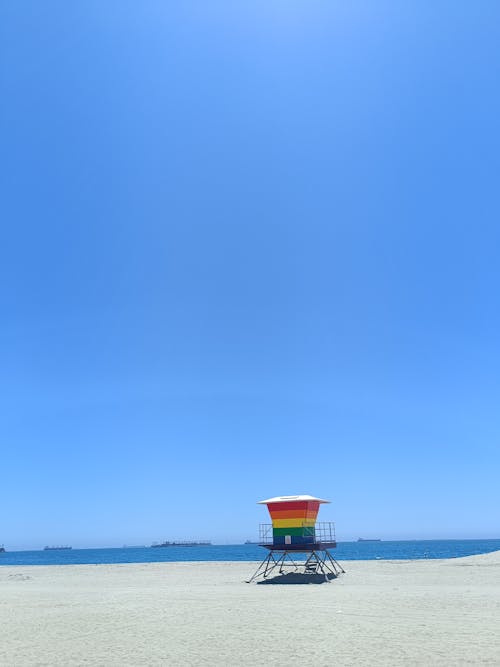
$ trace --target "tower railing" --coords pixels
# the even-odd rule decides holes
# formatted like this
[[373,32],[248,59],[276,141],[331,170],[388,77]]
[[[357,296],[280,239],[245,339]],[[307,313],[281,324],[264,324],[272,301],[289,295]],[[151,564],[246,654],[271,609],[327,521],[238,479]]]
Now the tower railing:
[[[301,527],[303,528],[303,537],[313,537],[315,543],[336,543],[335,524],[332,522],[317,522],[314,526],[304,525],[308,522],[303,522]],[[259,524],[259,543],[263,545],[273,545],[273,524]]]
[[273,544],[273,528],[272,524],[259,524],[259,544]]

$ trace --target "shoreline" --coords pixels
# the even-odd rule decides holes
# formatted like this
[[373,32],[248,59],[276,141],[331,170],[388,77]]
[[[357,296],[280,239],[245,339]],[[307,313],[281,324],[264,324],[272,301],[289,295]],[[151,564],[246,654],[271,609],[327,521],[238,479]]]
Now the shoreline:
[[500,551],[480,555],[441,559],[340,561],[347,573],[327,583],[302,585],[244,584],[255,567],[255,561],[201,561],[75,565],[7,565],[0,567],[0,617],[4,636],[0,645],[0,664],[21,666],[52,665],[261,665],[401,665],[500,664],[500,643],[497,630],[500,625]]

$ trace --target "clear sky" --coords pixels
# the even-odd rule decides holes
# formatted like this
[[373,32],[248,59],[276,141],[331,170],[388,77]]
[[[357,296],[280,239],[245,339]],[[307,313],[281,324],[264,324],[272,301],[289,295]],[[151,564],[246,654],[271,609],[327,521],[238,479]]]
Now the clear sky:
[[308,493],[333,500],[319,517],[336,521],[338,538],[499,537],[500,387],[499,327],[500,7],[498,1],[234,1],[3,0],[0,5],[1,191],[0,296],[0,539],[9,549],[68,542],[74,546],[145,544],[165,538],[203,538],[227,542],[255,537],[267,511],[254,502],[273,495]]

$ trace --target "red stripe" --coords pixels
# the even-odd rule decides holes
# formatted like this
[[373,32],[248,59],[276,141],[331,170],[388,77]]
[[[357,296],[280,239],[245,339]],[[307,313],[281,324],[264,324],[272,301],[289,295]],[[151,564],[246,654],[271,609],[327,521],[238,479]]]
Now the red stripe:
[[270,512],[279,511],[301,510],[314,511],[318,511],[320,502],[314,501],[284,501],[286,502],[274,503],[269,503],[267,506]]

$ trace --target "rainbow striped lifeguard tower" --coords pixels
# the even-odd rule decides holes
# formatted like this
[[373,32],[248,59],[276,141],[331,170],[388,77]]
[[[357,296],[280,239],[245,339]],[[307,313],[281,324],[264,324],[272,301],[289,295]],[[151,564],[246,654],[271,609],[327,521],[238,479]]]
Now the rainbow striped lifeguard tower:
[[[258,502],[267,505],[273,524],[260,524],[260,534],[259,545],[270,551],[248,583],[261,576],[265,579],[277,567],[281,575],[287,567],[291,567],[298,573],[324,575],[326,580],[337,576],[344,571],[330,553],[330,549],[336,548],[335,528],[332,522],[316,522],[320,505],[331,502],[308,495],[298,495],[294,496],[280,496]],[[298,553],[309,554],[304,561],[296,561],[292,556]]]

